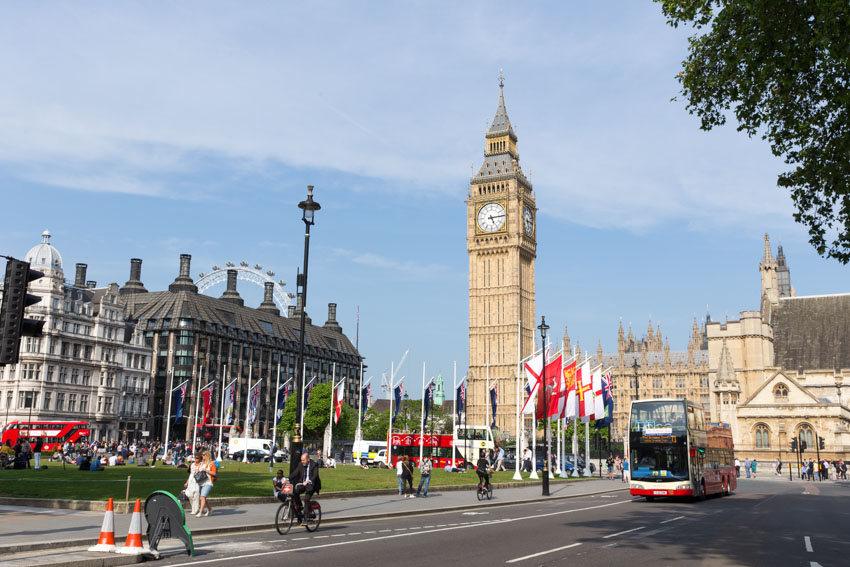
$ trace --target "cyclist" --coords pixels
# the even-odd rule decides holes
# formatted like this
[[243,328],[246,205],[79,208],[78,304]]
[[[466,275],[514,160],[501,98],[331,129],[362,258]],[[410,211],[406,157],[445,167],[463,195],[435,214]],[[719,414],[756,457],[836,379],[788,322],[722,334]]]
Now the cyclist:
[[[310,502],[314,493],[318,493],[321,488],[321,483],[318,472],[318,465],[309,458],[309,452],[305,450],[301,455],[299,464],[292,472],[289,478],[294,488],[292,496],[297,515],[302,519],[302,524],[306,525],[306,519],[302,510],[310,510]],[[300,496],[303,492],[304,496],[304,503],[303,508]]]
[[479,458],[476,464],[476,472],[479,478],[479,484],[483,484],[484,488],[489,490],[490,486],[490,464],[487,458],[484,450],[480,450],[479,454]]

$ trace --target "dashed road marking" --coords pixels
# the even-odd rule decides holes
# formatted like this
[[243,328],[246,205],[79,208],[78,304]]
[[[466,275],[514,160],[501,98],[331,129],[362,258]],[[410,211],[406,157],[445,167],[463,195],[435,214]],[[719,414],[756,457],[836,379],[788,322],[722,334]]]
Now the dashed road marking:
[[680,516],[673,518],[660,522],[662,524],[668,523],[673,521],[685,518],[685,516]]
[[529,555],[512,559],[505,562],[509,564],[517,562],[536,557],[543,555],[552,553],[575,547],[582,545],[582,543],[575,543],[553,549],[544,551]]
[[813,551],[810,536],[805,536],[804,538],[804,542],[807,553],[808,552],[812,553]]
[[603,537],[603,539],[606,539],[633,532],[640,530],[645,529],[645,526],[635,528],[608,535]]

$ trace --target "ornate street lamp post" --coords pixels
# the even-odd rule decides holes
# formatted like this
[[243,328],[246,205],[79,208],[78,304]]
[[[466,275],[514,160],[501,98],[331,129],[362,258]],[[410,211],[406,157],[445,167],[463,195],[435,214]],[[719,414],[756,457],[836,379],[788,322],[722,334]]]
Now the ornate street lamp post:
[[544,355],[543,360],[543,374],[544,378],[542,391],[538,395],[543,395],[543,414],[544,428],[546,443],[546,453],[544,457],[542,471],[542,496],[549,496],[549,468],[550,454],[549,431],[547,400],[548,395],[547,388],[547,381],[545,371],[548,362],[546,352],[546,333],[550,327],[545,322],[545,316],[541,316],[541,323],[538,327],[542,338],[542,346]]
[[301,421],[303,398],[304,360],[307,290],[310,227],[315,223],[314,218],[315,212],[322,207],[313,200],[313,186],[308,184],[308,192],[307,199],[299,203],[298,207],[302,210],[302,220],[306,226],[303,267],[303,273],[299,275],[297,285],[300,289],[301,299],[299,346],[296,371],[297,380],[295,386],[297,393],[296,413],[290,453],[290,472],[298,465],[303,448],[303,443],[301,435]]

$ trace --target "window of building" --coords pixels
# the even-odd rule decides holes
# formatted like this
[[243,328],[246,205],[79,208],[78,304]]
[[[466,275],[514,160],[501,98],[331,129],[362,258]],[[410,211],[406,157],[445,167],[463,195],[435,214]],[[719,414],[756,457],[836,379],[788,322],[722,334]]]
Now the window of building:
[[68,377],[68,371],[67,367],[61,366],[59,372],[59,378],[58,382],[61,383],[67,383]]
[[80,399],[80,404],[79,408],[80,412],[85,413],[89,412],[88,411],[88,395],[84,394],[81,394]]
[[68,411],[70,412],[74,412],[76,411],[76,407],[77,395],[73,393],[71,393],[68,397]]
[[770,448],[770,432],[766,425],[761,424],[756,427],[755,432],[756,448]]
[[97,413],[102,413],[103,405],[103,396],[98,396],[97,401]]
[[44,392],[43,401],[43,410],[50,410],[51,398],[51,392]]
[[34,407],[37,403],[37,392],[31,391],[19,391],[19,401],[18,405],[19,409],[30,409]]
[[814,438],[812,430],[810,426],[804,424],[799,427],[798,432],[798,438],[801,443],[805,441],[807,448],[814,448],[813,440]]
[[63,392],[59,392],[57,393],[56,404],[56,411],[64,411],[65,398],[65,394]]
[[788,391],[787,387],[783,384],[778,384],[774,389],[774,396],[776,401],[780,401],[785,402],[788,400]]

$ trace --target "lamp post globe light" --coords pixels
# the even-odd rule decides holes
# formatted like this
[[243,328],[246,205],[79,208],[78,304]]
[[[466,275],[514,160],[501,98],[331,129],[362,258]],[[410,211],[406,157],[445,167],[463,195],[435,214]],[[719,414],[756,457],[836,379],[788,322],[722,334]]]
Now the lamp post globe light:
[[303,448],[303,441],[301,435],[301,422],[303,398],[304,362],[304,357],[307,293],[308,265],[310,230],[315,221],[315,212],[321,208],[318,202],[313,200],[313,185],[308,185],[307,199],[299,203],[298,207],[302,210],[302,220],[306,227],[305,237],[303,267],[303,273],[298,276],[297,286],[300,290],[302,299],[301,303],[300,322],[299,346],[296,370],[297,380],[295,386],[297,394],[296,405],[296,413],[290,453],[290,471],[294,470],[300,462],[300,458]]
[[541,316],[541,324],[537,327],[541,334],[542,342],[542,347],[544,355],[543,362],[543,369],[544,379],[543,388],[541,393],[543,402],[543,416],[546,445],[546,452],[543,460],[542,473],[542,496],[549,496],[549,468],[550,454],[548,413],[547,402],[546,379],[545,370],[548,362],[546,352],[546,333],[550,327],[545,322],[545,316]]

